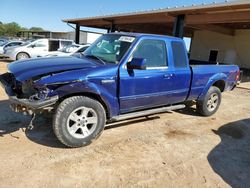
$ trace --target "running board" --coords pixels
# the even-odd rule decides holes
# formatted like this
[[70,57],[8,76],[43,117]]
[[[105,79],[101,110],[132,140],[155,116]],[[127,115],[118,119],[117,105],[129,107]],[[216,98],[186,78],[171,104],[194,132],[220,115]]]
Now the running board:
[[109,122],[120,121],[128,119],[132,119],[133,118],[146,116],[155,114],[164,112],[176,110],[185,108],[185,105],[183,104],[178,104],[180,105],[175,105],[171,106],[158,108],[154,109],[152,109],[136,112],[126,114],[122,115],[115,116],[110,119]]

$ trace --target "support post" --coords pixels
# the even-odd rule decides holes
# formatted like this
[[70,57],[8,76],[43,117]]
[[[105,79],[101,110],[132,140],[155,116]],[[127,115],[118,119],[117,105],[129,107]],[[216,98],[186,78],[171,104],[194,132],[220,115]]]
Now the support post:
[[80,25],[78,24],[76,24],[75,33],[75,43],[78,44],[79,44],[80,40]]
[[185,37],[184,36],[184,31],[185,19],[185,15],[178,15],[176,18],[174,25],[173,34],[173,36],[181,38]]
[[110,32],[115,32],[116,31],[115,26],[115,25],[112,21],[111,25]]

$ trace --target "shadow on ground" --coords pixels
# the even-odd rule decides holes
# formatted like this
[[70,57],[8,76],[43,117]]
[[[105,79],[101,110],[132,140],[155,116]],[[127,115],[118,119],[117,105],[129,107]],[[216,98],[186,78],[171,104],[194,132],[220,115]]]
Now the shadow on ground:
[[219,136],[220,136],[221,140],[220,144],[215,147],[208,155],[208,160],[211,166],[216,173],[227,183],[231,186],[235,188],[250,187],[250,119],[245,119],[240,121],[232,122],[221,127],[217,130],[212,131]]
[[[47,115],[37,115],[33,123],[34,127],[32,130],[27,129],[28,126],[30,122],[31,118],[30,116],[26,116],[11,111],[9,107],[9,102],[7,101],[0,101],[0,137],[0,141],[3,136],[9,135],[16,139],[20,138],[14,134],[16,132],[20,130],[24,132],[28,139],[29,139],[34,142],[48,147],[61,148],[65,148],[65,146],[60,143],[56,138],[53,132],[52,125],[52,117]],[[118,122],[110,124],[108,124],[105,128],[105,130],[107,130],[135,124],[140,122],[151,121],[159,118],[159,116],[149,116],[151,117],[137,119],[133,119],[126,121]]]
[[25,116],[21,114],[13,112],[11,110],[9,107],[9,102],[7,101],[0,101],[0,141],[4,136],[9,135],[16,139],[20,138],[14,134],[16,132],[20,130],[24,132],[28,139],[29,139],[34,142],[45,146],[52,147],[60,148],[64,148],[64,147],[56,138],[52,130],[52,120],[50,117],[43,115],[38,115],[34,121],[33,126],[34,124],[34,128],[31,130],[27,129],[28,124],[29,125],[31,118],[30,116]]

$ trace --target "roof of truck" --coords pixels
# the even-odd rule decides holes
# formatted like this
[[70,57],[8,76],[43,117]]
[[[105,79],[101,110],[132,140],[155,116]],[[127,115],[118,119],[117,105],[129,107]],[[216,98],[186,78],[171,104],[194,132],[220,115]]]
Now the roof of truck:
[[173,40],[181,40],[183,39],[171,36],[166,35],[152,34],[141,33],[127,32],[116,32],[112,33],[107,33],[109,34],[113,34],[122,35],[136,37],[136,38],[138,37],[149,36],[153,37],[166,38]]

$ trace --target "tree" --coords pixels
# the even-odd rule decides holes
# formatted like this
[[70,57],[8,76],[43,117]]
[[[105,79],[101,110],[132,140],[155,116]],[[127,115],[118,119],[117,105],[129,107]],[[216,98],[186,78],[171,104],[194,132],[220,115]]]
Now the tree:
[[44,31],[43,28],[39,27],[32,27],[28,30],[35,31]]
[[20,25],[15,22],[11,22],[13,23],[1,24],[0,27],[0,35],[7,36],[16,36],[19,31],[20,31],[21,27]]
[[30,29],[24,28],[26,27],[21,27],[18,23],[14,22],[8,23],[4,23],[0,22],[0,36],[4,36],[13,37],[17,36],[18,33],[22,30],[40,31],[44,31],[43,28],[39,27],[31,27]]

